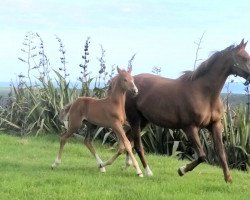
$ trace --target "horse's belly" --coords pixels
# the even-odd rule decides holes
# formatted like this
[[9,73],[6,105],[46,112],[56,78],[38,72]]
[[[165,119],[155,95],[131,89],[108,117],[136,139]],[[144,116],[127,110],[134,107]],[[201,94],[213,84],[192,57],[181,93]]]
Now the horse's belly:
[[142,113],[145,118],[150,122],[159,126],[164,127],[171,128],[175,128],[179,126],[180,125],[179,122],[178,117],[175,112],[168,110],[170,111],[168,111],[164,110],[166,111],[153,112],[155,111],[151,112],[143,111]]

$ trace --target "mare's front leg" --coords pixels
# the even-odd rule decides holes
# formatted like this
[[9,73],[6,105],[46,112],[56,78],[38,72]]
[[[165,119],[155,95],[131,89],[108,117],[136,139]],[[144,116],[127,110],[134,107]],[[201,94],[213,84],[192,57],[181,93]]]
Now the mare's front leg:
[[190,163],[185,166],[180,167],[178,170],[179,175],[182,176],[186,173],[193,170],[193,169],[201,163],[205,161],[205,154],[201,144],[198,132],[199,131],[198,127],[194,126],[191,126],[184,129],[184,132],[187,134],[188,138],[193,146],[198,156],[198,159]]
[[91,136],[92,132],[96,127],[96,126],[88,122],[86,123],[87,125],[87,131],[84,141],[85,146],[88,148],[91,153],[95,158],[97,163],[98,168],[99,166],[100,172],[106,172],[106,171],[105,167],[101,167],[101,166],[103,163],[103,162],[99,156],[96,152],[96,151],[92,143],[92,138]]
[[[153,173],[150,168],[146,160],[145,155],[144,149],[141,138],[140,131],[140,126],[131,125],[131,130],[127,131],[126,134],[129,139],[131,143],[134,143],[134,146],[135,150],[139,157],[144,168],[145,172],[147,176],[153,176]],[[131,159],[128,153],[127,152],[126,160],[126,164],[129,165],[129,162]]]
[[226,155],[223,142],[222,139],[222,132],[223,128],[221,123],[222,122],[218,121],[211,126],[211,130],[214,143],[215,149],[218,155],[223,169],[224,177],[225,181],[231,183],[232,181],[232,177],[231,177],[227,162]]

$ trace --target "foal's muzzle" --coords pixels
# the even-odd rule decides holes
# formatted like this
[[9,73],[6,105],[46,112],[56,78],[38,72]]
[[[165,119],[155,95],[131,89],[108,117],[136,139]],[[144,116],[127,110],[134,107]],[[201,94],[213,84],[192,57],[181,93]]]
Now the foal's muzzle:
[[134,97],[135,96],[138,94],[138,89],[137,88],[133,88],[131,91],[131,93]]

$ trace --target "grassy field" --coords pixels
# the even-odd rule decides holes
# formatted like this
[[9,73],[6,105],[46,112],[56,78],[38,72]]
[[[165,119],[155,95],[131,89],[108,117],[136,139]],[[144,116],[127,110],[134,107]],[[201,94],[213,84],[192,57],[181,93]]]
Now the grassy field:
[[[73,139],[66,145],[61,166],[55,170],[51,170],[50,166],[56,155],[59,145],[57,136],[43,136],[37,138],[33,137],[22,138],[6,135],[1,133],[0,136],[0,199],[54,199],[118,199],[122,200],[135,199],[213,199],[242,199],[240,200],[249,199],[250,195],[250,175],[239,171],[231,171],[234,179],[233,184],[226,184],[223,179],[222,170],[219,168],[203,164],[193,171],[183,177],[179,177],[177,173],[178,167],[183,165],[186,161],[179,161],[173,158],[151,155],[147,155],[149,162],[154,173],[154,177],[148,177],[140,178],[136,176],[135,171],[132,167],[127,170],[122,170],[122,166],[124,162],[124,155],[119,158],[112,166],[107,167],[107,172],[101,175],[96,166],[95,161],[87,150],[80,142]],[[108,159],[115,151],[97,144],[97,150],[103,159]]]

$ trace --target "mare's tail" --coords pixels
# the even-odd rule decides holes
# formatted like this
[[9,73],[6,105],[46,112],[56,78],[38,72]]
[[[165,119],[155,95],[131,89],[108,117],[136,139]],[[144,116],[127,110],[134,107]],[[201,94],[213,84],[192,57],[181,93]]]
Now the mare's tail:
[[64,121],[65,121],[68,115],[68,113],[72,105],[72,103],[70,103],[65,106],[64,107],[61,111],[59,115],[59,120],[63,122]]

